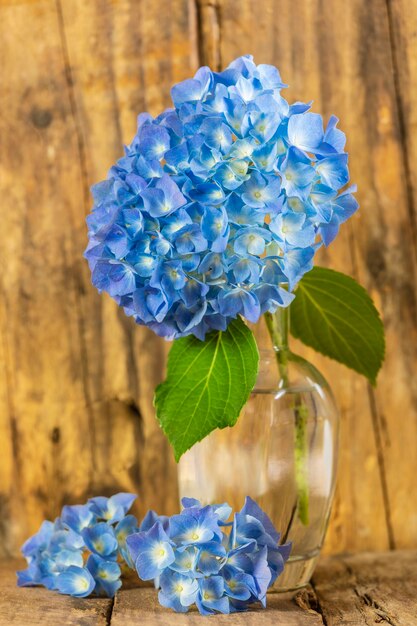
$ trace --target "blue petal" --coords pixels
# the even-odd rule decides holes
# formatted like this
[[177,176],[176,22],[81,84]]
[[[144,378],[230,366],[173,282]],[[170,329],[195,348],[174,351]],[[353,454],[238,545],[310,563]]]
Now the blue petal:
[[[109,283],[106,290],[107,290],[111,296],[119,296],[132,293],[136,286],[135,273],[131,267],[124,263],[111,262],[107,275]],[[99,264],[97,264],[95,271],[93,275],[93,281],[95,273],[99,266]],[[103,264],[100,267],[108,267]]]
[[52,521],[44,520],[41,525],[38,532],[27,540],[23,545],[21,549],[23,556],[28,557],[35,555],[39,550],[45,549],[48,545],[54,531],[54,525]]
[[224,208],[220,207],[219,209],[212,207],[206,207],[203,216],[201,223],[201,231],[208,241],[214,241],[218,238],[223,236],[226,231],[228,223],[227,214]]
[[222,255],[218,253],[208,253],[201,262],[199,267],[199,271],[202,275],[206,275],[206,280],[215,280],[219,278],[223,275],[224,271],[224,267],[223,262]]
[[153,217],[168,216],[186,203],[186,200],[176,184],[167,174],[164,174],[156,183],[154,188],[148,188],[141,192],[141,196],[144,202],[145,210]]
[[337,124],[339,120],[336,116],[332,115],[329,120],[325,133],[324,137],[324,141],[335,149],[339,153],[343,151],[345,147],[346,141],[346,135],[341,130],[336,128]]
[[222,189],[218,184],[208,182],[203,184],[197,185],[189,192],[190,197],[194,200],[205,204],[217,205],[222,203],[225,197],[224,191]]
[[347,165],[348,159],[348,154],[336,154],[323,159],[318,162],[316,169],[320,176],[323,183],[333,189],[337,190],[344,186],[349,181],[349,173]]
[[306,113],[302,114],[296,114],[291,116],[288,123],[288,139],[290,144],[302,150],[305,150],[311,152],[320,145],[323,140],[324,135],[323,128],[323,121],[321,115],[313,113]]
[[143,580],[150,580],[155,578],[176,559],[168,536],[163,529],[160,522],[156,522],[149,531],[142,531],[129,536],[125,540],[139,576]]
[[254,323],[259,320],[260,312],[260,305],[258,299],[254,294],[239,288],[223,291],[218,295],[218,301],[221,315],[236,318],[238,314],[242,314],[245,318]]
[[86,545],[91,551],[101,556],[114,557],[118,547],[118,543],[114,533],[113,528],[104,522],[101,522],[92,527],[84,528],[82,535]]
[[61,515],[61,521],[78,534],[94,520],[94,515],[89,505],[65,505],[62,510]]
[[207,91],[209,85],[209,81],[196,79],[187,79],[173,86],[171,90],[171,96],[175,106],[178,108],[185,103],[200,100]]
[[273,539],[276,543],[279,541],[280,535],[276,529],[269,516],[265,512],[250,496],[246,496],[244,504],[240,512],[241,514],[248,515],[255,518],[259,520],[267,532]]
[[59,592],[63,594],[71,595],[75,597],[88,597],[94,590],[95,586],[95,582],[91,574],[87,569],[74,566],[72,566],[57,576],[56,587]]
[[163,159],[165,152],[170,148],[170,140],[169,133],[163,128],[154,124],[147,124],[142,127],[139,133],[139,142],[138,146],[140,151],[148,161]]
[[209,576],[214,574],[218,574],[226,559],[226,551],[223,545],[214,540],[201,545],[198,554],[198,568],[204,575]]
[[109,597],[113,597],[122,584],[120,580],[121,570],[118,564],[113,561],[107,561],[95,555],[90,555],[86,566],[96,582],[96,592],[101,593]]

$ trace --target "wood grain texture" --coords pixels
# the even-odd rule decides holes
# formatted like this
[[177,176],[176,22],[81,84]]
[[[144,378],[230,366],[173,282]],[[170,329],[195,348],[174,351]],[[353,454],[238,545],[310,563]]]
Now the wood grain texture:
[[103,178],[135,131],[137,113],[146,109],[155,114],[168,105],[170,84],[191,75],[201,62],[220,69],[238,54],[253,53],[257,61],[275,63],[291,87],[285,94],[289,100],[314,99],[314,110],[326,114],[337,113],[348,136],[352,179],[358,183],[362,210],[344,228],[336,243],[321,255],[320,262],[358,277],[371,292],[383,314],[388,339],[387,359],[375,392],[360,377],[302,347],[296,348],[321,369],[332,385],[342,412],[342,445],[338,486],[326,548],[329,552],[414,546],[417,542],[417,492],[415,447],[417,436],[416,180],[417,14],[415,3],[404,0],[331,0],[242,0],[237,4],[231,0],[46,0],[18,1],[0,1],[1,80],[0,101],[0,188],[2,197],[0,243],[0,553],[13,554],[43,518],[57,515],[63,503],[79,502],[94,494],[128,490],[139,492],[138,515],[151,507],[170,514],[178,507],[174,458],[155,420],[152,399],[154,386],[162,378],[167,345],[146,329],[134,326],[107,296],[97,296],[82,255],[86,242],[85,216],[90,209],[89,185]]
[[[268,593],[267,610],[256,608],[243,614],[210,616],[210,624],[217,626],[229,624],[251,626],[370,626],[374,624],[389,624],[393,626],[417,626],[417,551],[394,551],[389,553],[328,557],[321,560],[313,579],[313,586],[294,594]],[[15,584],[15,569],[22,564],[16,561],[0,562],[0,626],[31,626],[37,624],[91,626],[95,625],[128,626],[195,626],[205,620],[193,609],[187,614],[177,614],[160,606],[157,600],[157,591],[149,587],[138,587],[138,579],[131,579],[118,593],[114,601],[105,599],[76,599],[64,596],[39,588],[28,588],[16,589]]]
[[1,145],[2,226],[0,236],[1,262],[1,318],[0,437],[0,495],[2,534],[0,552],[13,553],[44,517],[55,518],[64,502],[79,502],[92,495],[127,490],[141,493],[139,515],[151,507],[171,513],[178,507],[173,455],[154,418],[152,395],[155,384],[162,378],[165,359],[165,343],[145,329],[136,327],[108,297],[100,297],[91,285],[88,267],[82,256],[86,243],[85,216],[90,208],[89,185],[105,177],[109,165],[122,154],[122,145],[134,134],[137,113],[145,108],[155,113],[167,104],[171,84],[191,73],[196,65],[195,14],[186,2],[165,2],[105,1],[97,2],[40,0],[28,3],[0,3],[0,37],[2,42]]
[[320,564],[314,576],[314,601],[322,614],[324,625],[329,626],[382,624],[389,624],[393,626],[414,626],[417,622],[417,552],[396,551],[385,554],[364,554],[347,557],[329,558]]
[[22,566],[22,561],[0,561],[0,626],[52,626],[107,626],[110,622],[112,606],[112,600],[105,598],[92,598],[88,600],[66,596],[51,592],[43,588],[17,588],[15,570]]
[[[187,615],[174,613],[164,608],[157,603],[157,592],[153,589],[131,589],[118,594],[113,609],[111,622],[112,626],[135,626],[139,623],[143,626],[186,626],[195,626],[200,625],[203,619],[196,609],[191,610]],[[211,623],[219,626],[228,624],[232,621],[234,626],[322,626],[321,617],[309,607],[303,608],[296,604],[290,595],[271,594],[268,598],[268,609],[265,611],[260,608],[256,608],[249,612],[241,614],[237,614],[232,617],[225,615],[210,616]]]

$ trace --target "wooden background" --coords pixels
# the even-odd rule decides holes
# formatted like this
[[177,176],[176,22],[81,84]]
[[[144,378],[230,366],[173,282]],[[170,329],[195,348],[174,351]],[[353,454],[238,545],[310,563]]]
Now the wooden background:
[[416,305],[417,83],[417,1],[409,0],[139,0],[0,0],[0,265],[0,553],[12,554],[43,518],[57,515],[63,502],[79,502],[92,495],[127,489],[140,492],[139,514],[151,506],[162,512],[173,512],[178,505],[173,456],[154,418],[151,400],[154,386],[162,378],[166,345],[146,329],[136,327],[107,296],[99,297],[90,284],[89,270],[81,255],[86,244],[85,216],[90,208],[89,185],[101,179],[134,134],[138,112],[146,110],[156,114],[169,104],[170,84],[190,76],[204,62],[221,69],[239,54],[253,53],[257,62],[276,64],[290,88],[284,95],[291,100],[314,99],[314,111],[337,114],[348,137],[352,178],[359,186],[360,211],[320,261],[357,277],[371,292],[384,318],[388,343],[386,362],[375,392],[358,375],[304,350],[330,380],[342,410],[342,450],[337,493],[327,543],[328,552],[417,546],[417,309]]

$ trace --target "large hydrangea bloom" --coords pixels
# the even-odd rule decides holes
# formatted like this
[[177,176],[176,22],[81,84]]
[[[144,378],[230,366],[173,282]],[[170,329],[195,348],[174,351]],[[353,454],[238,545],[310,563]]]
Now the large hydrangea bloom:
[[292,298],[291,292],[304,273],[311,269],[315,252],[322,242],[327,246],[338,233],[339,225],[354,213],[358,205],[347,185],[349,178],[344,133],[336,127],[338,120],[333,115],[324,129],[321,115],[309,112],[310,105],[298,102],[290,106],[280,93],[284,86],[276,67],[255,64],[251,55],[235,59],[224,72],[214,73],[207,67],[200,68],[194,77],[172,87],[173,109],[168,109],[155,119],[146,113],[139,116],[137,133],[124,156],[110,169],[107,180],[93,187],[94,209],[88,218],[89,244],[85,254],[89,262],[94,286],[110,294],[137,323],[147,325],[158,334],[170,339],[193,334],[202,340],[211,329],[224,330],[230,321],[240,315],[255,323],[261,314],[289,304]]

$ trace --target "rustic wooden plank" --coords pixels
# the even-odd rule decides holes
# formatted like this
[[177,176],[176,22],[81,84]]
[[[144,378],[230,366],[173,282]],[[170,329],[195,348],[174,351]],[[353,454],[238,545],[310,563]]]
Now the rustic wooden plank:
[[[112,626],[135,626],[139,623],[143,626],[157,626],[161,625],[172,626],[194,626],[201,624],[202,618],[195,607],[186,614],[178,614],[159,605],[157,599],[157,591],[153,589],[131,589],[123,591],[117,595],[113,609],[111,622]],[[268,606],[266,610],[256,608],[245,613],[235,614],[233,616],[223,615],[210,616],[210,624],[217,626],[229,624],[240,626],[322,626],[323,622],[320,615],[311,607],[302,608],[287,594],[281,594],[271,593],[268,597]]]
[[[369,626],[375,623],[386,623],[392,626],[415,626],[417,622],[417,551],[395,551],[387,553],[366,553],[357,555],[328,557],[321,560],[313,579],[313,587],[294,594],[269,593],[267,610],[256,608],[246,613],[231,617],[219,615],[210,618],[213,625],[232,623],[238,625],[259,626]],[[0,565],[0,626],[11,624],[26,626],[34,624],[76,624],[86,626],[94,624],[130,625],[139,624],[145,626],[197,624],[202,620],[195,609],[186,615],[175,613],[160,606],[157,600],[157,591],[149,587],[139,587],[139,581],[131,577],[118,594],[114,602],[104,599],[76,599],[53,593],[41,588],[30,588],[18,589],[15,585],[15,570],[21,567],[21,561],[2,561]]]
[[85,216],[89,209],[88,185],[105,177],[108,168],[122,153],[122,145],[134,134],[137,113],[147,109],[156,113],[168,104],[170,84],[190,74],[196,66],[196,29],[195,8],[185,0],[176,3],[126,0],[97,2],[36,0],[22,3],[0,3],[0,37],[2,42],[1,155],[2,223],[0,245],[8,270],[1,272],[0,340],[0,437],[2,442],[0,460],[0,553],[15,553],[25,538],[37,528],[43,517],[55,518],[64,502],[80,502],[92,495],[127,490],[140,493],[139,515],[151,507],[170,514],[178,507],[173,455],[155,420],[152,404],[153,388],[164,372],[165,343],[127,319],[110,298],[98,295],[90,283],[89,270],[81,255],[86,244]]
[[[87,177],[89,185],[104,178],[110,165],[123,154],[123,144],[129,142],[134,135],[138,113],[144,110],[156,115],[169,105],[171,84],[191,75],[196,65],[196,21],[194,5],[183,0],[172,3],[167,0],[151,1],[120,0],[116,3],[107,0],[91,3],[75,0],[62,3],[62,21],[71,72],[76,115],[85,146]],[[85,300],[86,334],[86,348],[88,359],[88,382],[98,425],[103,411],[109,404],[112,416],[102,433],[97,448],[100,482],[106,481],[109,464],[120,480],[140,495],[136,509],[142,516],[150,507],[166,514],[178,510],[178,496],[176,482],[176,468],[172,451],[156,420],[152,401],[155,387],[163,375],[168,344],[145,328],[136,326],[107,295],[98,296],[88,283],[88,296]],[[113,443],[105,445],[110,437]]]
[[[0,3],[0,34],[2,45],[0,180],[3,207],[0,240],[4,270],[0,276],[0,442],[0,553],[13,552],[44,517],[54,517],[64,501],[80,501],[94,493],[128,489],[141,491],[141,511],[150,506],[171,513],[176,506],[175,468],[169,448],[155,423],[151,401],[153,386],[161,378],[166,346],[145,329],[136,329],[108,298],[95,295],[81,254],[85,244],[84,216],[88,208],[88,184],[103,177],[109,164],[120,154],[120,145],[133,135],[136,113],[147,108],[155,114],[168,103],[170,83],[190,75],[201,60],[222,67],[239,54],[253,51],[258,61],[277,63],[290,86],[289,99],[314,97],[316,110],[339,113],[348,136],[353,179],[359,183],[362,210],[323,259],[334,267],[354,273],[370,288],[383,311],[388,333],[387,361],[376,397],[357,376],[304,350],[331,381],[343,412],[342,449],[338,488],[327,545],[328,550],[375,548],[414,545],[417,537],[415,464],[404,451],[416,437],[417,388],[415,378],[416,351],[415,254],[412,241],[417,156],[414,101],[417,90],[415,6],[405,0],[380,0],[324,3],[320,0],[264,0],[261,9],[255,0],[215,0],[195,2],[159,0],[100,0],[96,2],[36,0]],[[395,42],[394,55],[399,99],[394,88],[390,40]]]
[[112,604],[112,600],[97,598],[79,599],[54,593],[42,588],[17,588],[15,571],[22,566],[22,561],[0,561],[0,626],[35,626],[39,625],[46,626],[105,626],[109,623]]
[[[384,0],[372,0],[364,4],[361,0],[324,2],[320,0],[267,0],[260,5],[254,0],[241,0],[238,11],[233,0],[218,0],[209,3],[215,10],[200,11],[201,19],[209,15],[200,30],[208,41],[207,27],[217,15],[217,23],[211,26],[221,46],[219,58],[223,66],[239,54],[253,53],[257,62],[275,63],[290,86],[285,95],[291,100],[314,100],[314,109],[325,114],[336,113],[341,119],[341,126],[348,135],[352,180],[358,183],[361,210],[342,231],[336,243],[328,251],[323,249],[320,259],[322,263],[356,276],[371,292],[384,318],[387,334],[387,359],[375,393],[360,377],[298,345],[297,349],[321,369],[332,385],[342,412],[342,438],[339,479],[326,549],[330,551],[375,549],[416,544],[417,530],[414,503],[417,498],[414,465],[404,451],[417,437],[417,421],[411,418],[416,412],[416,389],[413,373],[417,364],[416,271],[411,219],[407,202],[400,122],[398,115],[387,8]],[[412,38],[415,21],[410,19],[405,43]],[[397,420],[399,415],[411,417],[402,421],[399,429]],[[414,157],[410,162],[415,169]]]
[[415,626],[417,622],[417,551],[405,552],[395,551],[383,554],[365,554],[346,557],[330,557],[321,562],[314,576],[313,584],[316,595],[315,601],[323,615],[325,625],[330,626],[354,625],[358,626],[379,623],[386,623],[392,626]]
[[82,218],[77,218],[77,212],[83,204],[83,188],[74,122],[65,77],[55,4],[47,1],[19,4],[2,3],[0,7],[0,28],[2,44],[2,70],[1,109],[8,114],[1,116],[1,184],[3,197],[0,248],[8,269],[1,272],[1,325],[5,359],[2,364],[5,374],[0,380],[8,399],[7,409],[2,416],[2,451],[0,493],[2,525],[1,551],[14,550],[45,516],[56,514],[63,494],[68,489],[76,495],[87,490],[92,477],[93,466],[94,430],[85,393],[84,345],[79,312],[79,296],[83,286],[80,257]]
[[[397,103],[403,152],[404,182],[407,188],[407,200],[409,216],[405,223],[404,230],[409,227],[414,243],[414,251],[417,251],[417,138],[416,132],[417,122],[417,4],[406,0],[387,0],[387,7],[390,26],[394,67],[397,91]],[[414,377],[409,377],[408,372],[415,367],[415,353],[417,342],[416,330],[413,324],[417,318],[417,311],[410,298],[410,305],[403,307],[402,314],[401,338],[398,347],[407,366],[402,369],[400,374],[409,390],[409,395],[413,403],[410,408],[402,406],[397,409],[397,415],[406,416],[406,432],[400,437],[390,422],[386,434],[387,479],[392,505],[392,518],[394,528],[399,528],[400,532],[396,534],[396,545],[403,548],[415,545],[417,536],[417,518],[415,504],[417,497],[417,487],[415,482],[410,484],[410,477],[413,471],[412,462],[404,450],[408,435],[408,441],[416,441],[416,436],[412,429],[416,423],[415,416],[417,409],[417,385]],[[406,272],[400,279],[401,290],[413,291],[412,277]],[[403,523],[407,518],[410,523]]]

